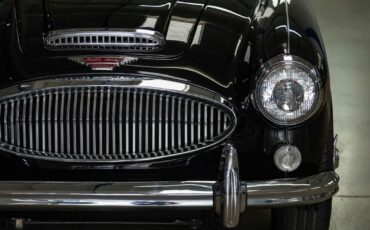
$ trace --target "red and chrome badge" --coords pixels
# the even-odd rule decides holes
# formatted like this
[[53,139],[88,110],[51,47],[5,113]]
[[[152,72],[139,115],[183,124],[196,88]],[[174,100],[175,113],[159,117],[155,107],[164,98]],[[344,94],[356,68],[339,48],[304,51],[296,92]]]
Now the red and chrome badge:
[[128,64],[132,62],[137,60],[137,58],[124,56],[79,56],[75,57],[69,57],[69,60],[73,61],[78,63],[89,67],[93,70],[110,71],[114,70],[113,69],[122,65]]

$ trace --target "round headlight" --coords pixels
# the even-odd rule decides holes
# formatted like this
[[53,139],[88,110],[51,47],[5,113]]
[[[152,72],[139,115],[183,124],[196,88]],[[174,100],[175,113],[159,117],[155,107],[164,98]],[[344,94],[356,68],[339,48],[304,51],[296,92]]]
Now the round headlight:
[[257,83],[255,97],[258,107],[265,117],[275,123],[283,125],[293,125],[301,122],[305,120],[313,114],[318,106],[320,97],[320,81],[317,72],[314,67],[305,61],[299,58],[290,56],[285,56],[277,60],[273,60],[267,65],[265,67]]

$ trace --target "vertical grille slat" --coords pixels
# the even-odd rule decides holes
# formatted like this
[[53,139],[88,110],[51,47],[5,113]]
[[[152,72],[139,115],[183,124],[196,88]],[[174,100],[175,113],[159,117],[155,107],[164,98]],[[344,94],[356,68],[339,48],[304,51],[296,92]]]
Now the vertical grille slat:
[[36,101],[35,118],[35,123],[36,123],[35,127],[36,133],[35,131],[36,149],[38,151],[40,150],[39,145],[39,128],[40,124],[39,119],[39,115],[40,107],[39,109],[40,103],[40,99],[38,93],[36,96]]
[[77,153],[77,138],[78,140],[77,131],[77,125],[78,121],[77,112],[78,95],[79,93],[77,89],[76,89],[73,96],[74,96],[73,105],[73,116],[72,120],[73,128],[73,135],[71,139],[71,141],[73,144],[73,154],[76,155]]
[[129,130],[129,115],[130,109],[129,111],[130,105],[130,90],[127,90],[126,95],[126,107],[125,124],[125,132],[126,130],[125,137],[125,144],[126,150],[125,154],[128,155],[130,150],[129,149],[129,143],[130,139]]
[[162,150],[162,128],[161,126],[163,125],[162,118],[163,96],[163,94],[160,94],[159,97],[159,105],[158,114],[159,112],[158,119],[158,125],[159,123],[158,132],[158,150]]
[[41,139],[42,152],[46,152],[46,127],[45,123],[46,119],[46,96],[44,93],[42,96],[42,111],[41,109],[42,118],[41,123],[42,127],[41,131],[42,141]]
[[59,110],[59,94],[57,91],[55,94],[54,112],[54,152],[57,153],[59,152],[59,141],[58,128],[59,122],[58,118]]
[[117,97],[117,92],[115,87],[114,89],[113,96],[112,109],[112,113],[111,117],[112,121],[111,126],[112,124],[112,155],[115,156],[116,156],[116,122],[116,115]]
[[105,140],[106,147],[106,151],[105,153],[108,158],[110,158],[110,139],[113,138],[109,135],[110,133],[110,107],[111,96],[110,89],[107,90],[106,102],[105,104],[106,106],[105,111],[106,109],[105,126],[105,130],[106,142]]
[[143,92],[140,92],[139,107],[139,127],[138,129],[139,133],[138,138],[139,136],[138,141],[139,142],[138,145],[139,147],[138,152],[141,153],[142,153],[142,133],[143,121],[142,117],[143,113]]
[[93,124],[91,121],[91,110],[90,112],[91,104],[91,88],[89,87],[87,91],[87,97],[86,114],[86,121],[85,125],[86,129],[86,153],[90,155],[89,156],[91,155],[91,150],[90,143],[93,143],[89,141],[91,140],[90,133],[91,127]]
[[149,110],[150,96],[148,92],[146,95],[145,113],[145,130],[144,134],[145,142],[145,153],[148,153],[149,151],[149,119]]
[[[83,112],[85,104],[84,101],[85,94],[84,93],[84,88],[82,88],[81,91],[80,96],[81,94],[80,99],[81,103],[80,107],[79,118],[79,129],[80,143],[79,141],[80,149],[80,155],[83,156],[84,150],[84,133],[83,128],[84,120],[84,116]],[[86,119],[87,121],[87,116]]]
[[175,126],[176,128],[175,119],[175,99],[176,99],[173,95],[171,102],[171,126],[170,124],[171,130],[171,134],[170,132],[171,140],[171,149],[174,149],[175,147]]
[[136,125],[137,127],[136,120],[136,104],[137,94],[136,89],[133,93],[133,98],[132,115],[132,139],[133,137],[132,144],[132,153],[135,159],[136,157]]
[[211,144],[224,137],[225,133],[232,127],[233,122],[231,113],[224,107],[212,102],[188,95],[145,88],[91,85],[89,86],[68,86],[61,88],[44,89],[8,99],[0,99],[0,139],[2,146],[9,146],[9,151],[18,151],[25,155],[46,158],[50,160],[82,161],[103,162],[107,161],[149,159],[183,153]]
[[10,132],[11,134],[10,141],[11,139],[10,143],[13,144],[15,143],[14,128],[14,101],[11,101],[11,105],[9,106],[11,106],[10,119]]
[[16,109],[16,113],[15,117],[16,121],[16,145],[19,146],[21,145],[21,141],[20,134],[21,131],[20,126],[21,119],[20,118],[20,106],[21,100],[17,100],[16,103],[17,104]]
[[155,128],[156,120],[156,94],[155,92],[153,96],[152,111],[153,111],[152,114],[152,136],[151,134],[152,140],[151,139],[152,144],[152,148],[151,151],[154,152],[156,151],[156,145],[155,141],[156,137],[156,132]]
[[184,103],[185,103],[184,119],[185,126],[184,129],[184,145],[187,146],[188,144],[188,125],[189,127],[188,120],[188,103],[189,105],[187,98]]
[[[26,118],[27,99],[28,98],[24,97],[22,99],[23,104],[22,113],[22,129],[23,141],[22,145],[25,147],[27,147],[27,138],[26,127],[27,123]],[[2,140],[1,133],[2,133],[0,128],[0,140]],[[0,111],[2,107],[0,104]],[[3,112],[0,112],[0,116],[2,113]],[[1,124],[0,127],[2,126]]]
[[52,98],[53,94],[49,94],[51,95],[48,95],[48,104],[47,127],[47,136],[48,140],[47,145],[47,150],[48,152],[52,152],[52,133],[51,129],[52,111]]
[[168,129],[169,125],[169,95],[166,95],[165,104],[165,133],[164,137],[165,143],[164,150],[168,150],[169,144],[168,145],[169,141],[169,133]]
[[61,106],[60,104],[61,109],[59,125],[60,125],[60,152],[63,153],[64,153],[65,148],[64,147],[65,142],[64,141],[64,124],[65,126],[64,117],[64,110],[65,96],[65,92],[61,92]]
[[122,155],[123,153],[123,94],[124,94],[123,90],[120,90],[119,95],[120,96],[119,103],[119,140],[118,138],[119,146],[119,154]]
[[177,120],[178,119],[177,123],[178,127],[177,125],[178,133],[178,141],[177,148],[181,148],[182,144],[182,134],[181,119],[182,121],[181,109],[179,108],[183,108],[181,106],[182,100],[183,99],[179,98],[178,109],[178,116]]
[[67,154],[71,154],[71,145],[70,140],[71,134],[70,129],[70,125],[71,103],[71,95],[72,97],[71,89],[69,89],[67,99],[67,105],[66,118],[66,138],[67,150]]
[[5,107],[4,110],[4,139],[6,143],[8,140],[8,123],[7,119],[8,109],[8,103],[5,103],[4,106]]

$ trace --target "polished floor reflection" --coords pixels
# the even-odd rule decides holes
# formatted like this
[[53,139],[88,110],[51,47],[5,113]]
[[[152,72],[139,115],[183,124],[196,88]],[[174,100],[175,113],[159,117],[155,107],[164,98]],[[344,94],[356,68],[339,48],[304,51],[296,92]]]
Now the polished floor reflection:
[[364,230],[370,229],[370,185],[369,181],[370,171],[369,163],[370,159],[370,143],[367,139],[370,135],[370,92],[369,88],[370,82],[369,74],[370,70],[370,29],[369,25],[370,19],[370,1],[366,0],[349,1],[345,0],[311,0],[316,11],[326,45],[331,70],[332,88],[334,98],[335,130],[340,137],[338,144],[341,151],[341,160],[338,172],[341,177],[341,190],[334,199],[331,230],[345,230],[349,229]]

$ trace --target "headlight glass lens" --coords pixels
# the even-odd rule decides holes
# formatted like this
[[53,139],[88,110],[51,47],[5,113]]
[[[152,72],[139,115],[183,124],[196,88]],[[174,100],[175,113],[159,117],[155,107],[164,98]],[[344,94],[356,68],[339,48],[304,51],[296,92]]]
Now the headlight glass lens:
[[257,105],[264,115],[270,120],[276,123],[286,125],[296,124],[301,122],[311,115],[317,106],[320,96],[320,86],[318,77],[312,69],[298,62],[289,62],[283,61],[267,69],[262,75],[257,85],[256,95]]

